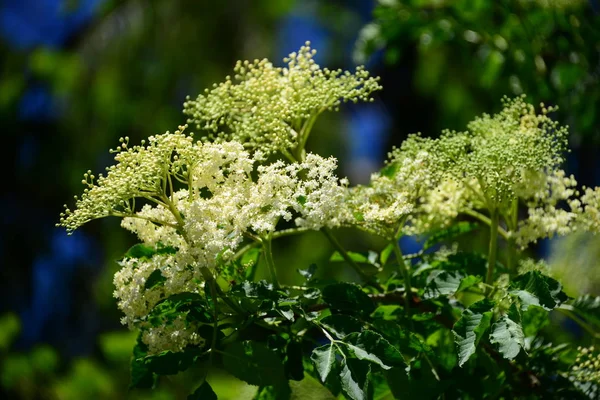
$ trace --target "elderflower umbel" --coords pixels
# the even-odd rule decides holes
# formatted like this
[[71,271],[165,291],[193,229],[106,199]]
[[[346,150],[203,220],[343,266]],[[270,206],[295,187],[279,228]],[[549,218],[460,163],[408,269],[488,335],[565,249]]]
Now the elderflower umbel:
[[195,123],[197,127],[213,133],[213,138],[238,141],[251,148],[259,149],[267,153],[300,149],[302,150],[316,117],[324,111],[337,109],[342,102],[369,101],[371,92],[381,89],[377,78],[370,77],[363,67],[358,67],[354,73],[338,70],[321,69],[313,58],[317,51],[310,48],[310,43],[306,42],[297,53],[292,53],[285,59],[286,67],[276,67],[266,59],[250,61],[238,61],[235,66],[233,78],[228,76],[224,82],[199,95],[196,100],[187,100],[184,105],[184,113],[189,116],[188,123]]
[[[108,216],[122,217],[122,227],[137,235],[141,243],[160,252],[139,258],[126,257],[120,264],[122,268],[114,275],[115,293],[119,307],[125,314],[122,322],[131,328],[140,326],[144,331],[142,338],[152,351],[162,349],[180,350],[187,345],[201,343],[203,339],[193,333],[194,328],[184,321],[166,321],[160,326],[149,325],[146,318],[160,301],[174,295],[186,292],[201,293],[205,269],[214,271],[231,257],[248,232],[262,237],[275,231],[279,220],[294,221],[298,227],[317,230],[325,226],[339,226],[344,220],[339,212],[347,193],[347,181],[336,178],[337,160],[308,153],[303,162],[259,164],[264,159],[259,152],[255,158],[238,142],[204,143],[184,134],[182,126],[177,132],[150,137],[147,144],[130,147],[125,138],[115,158],[117,163],[95,182],[88,172],[85,182],[88,186],[73,212],[67,209],[59,223],[70,231],[93,219]],[[160,284],[148,284],[149,278],[161,276]],[[136,209],[136,202],[144,201],[143,207]],[[167,254],[158,250],[170,248]]]
[[574,364],[568,374],[571,379],[580,382],[600,383],[600,353],[596,351],[593,346],[588,348],[582,347],[578,347],[579,354],[578,354]]

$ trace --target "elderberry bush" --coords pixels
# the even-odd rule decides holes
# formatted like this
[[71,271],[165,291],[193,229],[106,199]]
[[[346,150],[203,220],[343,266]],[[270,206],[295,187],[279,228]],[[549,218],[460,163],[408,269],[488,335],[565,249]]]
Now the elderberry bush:
[[[255,399],[299,399],[312,389],[329,398],[368,399],[594,398],[599,395],[600,356],[597,349],[550,342],[542,333],[552,311],[566,314],[596,339],[600,333],[600,297],[569,298],[543,262],[526,257],[526,249],[537,240],[578,231],[600,231],[600,188],[582,188],[561,169],[567,149],[568,129],[549,116],[554,108],[527,104],[525,97],[503,98],[501,112],[476,118],[462,132],[444,131],[436,140],[414,134],[390,153],[384,169],[374,174],[369,185],[352,186],[348,180],[336,175],[337,159],[308,152],[305,144],[320,114],[336,110],[345,102],[372,101],[371,95],[382,87],[362,66],[353,72],[320,68],[313,60],[315,52],[308,43],[284,60],[286,67],[276,67],[267,60],[237,62],[232,76],[184,104],[184,111],[202,135],[194,136],[186,125],[133,146],[126,137],[114,151],[116,163],[97,177],[89,170],[84,176],[84,193],[61,216],[59,224],[71,232],[91,220],[112,216],[120,218],[122,226],[141,240],[124,255],[114,279],[116,299],[123,314],[122,323],[140,332],[131,363],[131,387],[150,387],[160,384],[158,378],[199,366],[206,372],[189,399],[217,399],[206,373],[218,367],[257,388]],[[318,230],[333,249],[329,265],[308,265],[300,272],[303,285],[283,286],[276,276],[287,265],[276,265],[272,250],[280,238]],[[384,245],[364,253],[347,250],[335,236],[338,228],[352,229],[378,238]],[[354,270],[358,282],[322,280],[315,273],[339,262]],[[484,255],[458,245],[459,235],[486,235],[490,240]],[[398,241],[406,234],[424,242],[422,252],[403,255]],[[269,270],[270,281],[255,280],[257,267]]]

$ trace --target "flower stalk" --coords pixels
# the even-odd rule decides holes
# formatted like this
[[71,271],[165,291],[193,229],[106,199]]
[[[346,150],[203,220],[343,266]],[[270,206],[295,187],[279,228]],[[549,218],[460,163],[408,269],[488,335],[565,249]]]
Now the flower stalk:
[[499,212],[497,208],[494,208],[491,213],[490,236],[489,246],[488,261],[488,266],[486,278],[485,283],[488,285],[492,285],[494,281],[494,270],[496,265],[497,259],[498,232],[499,220]]

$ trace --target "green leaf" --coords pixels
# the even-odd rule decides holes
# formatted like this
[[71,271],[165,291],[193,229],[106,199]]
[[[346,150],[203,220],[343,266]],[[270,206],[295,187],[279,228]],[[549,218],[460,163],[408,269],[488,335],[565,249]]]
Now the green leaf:
[[323,290],[323,300],[330,305],[332,309],[354,313],[361,313],[365,315],[371,314],[374,310],[375,306],[373,302],[366,293],[362,291],[360,287],[356,285],[348,283],[338,283],[326,286]]
[[154,270],[147,279],[145,283],[144,288],[147,290],[152,288],[156,286],[163,285],[166,280],[166,279],[162,274],[161,270]]
[[170,296],[157,304],[151,311],[148,316],[148,321],[154,326],[158,326],[163,324],[167,321],[173,320],[183,313],[187,313],[188,320],[192,319],[201,322],[208,323],[212,323],[213,319],[213,315],[207,308],[206,299],[201,295],[197,293],[184,292]]
[[500,352],[506,359],[514,359],[524,346],[524,334],[521,325],[508,317],[508,315],[503,315],[499,320],[492,325],[492,331],[490,335],[490,342],[497,345]]
[[600,297],[594,297],[589,295],[585,295],[575,299],[571,304],[578,314],[582,316],[587,320],[600,327]]
[[423,245],[423,249],[425,250],[443,241],[455,238],[473,231],[479,228],[479,224],[465,221],[461,221],[453,225],[448,228],[442,229],[432,233],[427,239]]
[[368,376],[370,373],[370,366],[368,362],[358,360],[349,358],[343,358],[341,364],[340,381],[342,390],[348,399],[357,400],[364,400],[370,398],[369,393],[369,383]]
[[136,244],[127,251],[124,256],[126,258],[150,258],[156,254],[156,250],[149,246],[142,244]]
[[218,398],[216,394],[208,382],[204,381],[194,392],[187,397],[187,400],[217,400]]
[[559,282],[549,277],[542,274],[538,271],[530,271],[515,278],[511,284],[511,288],[510,293],[518,297],[521,302],[521,307],[524,311],[531,305],[539,306],[549,311],[557,307],[562,303],[568,300],[568,296],[562,291],[562,287]]
[[[368,263],[368,258],[364,255],[359,253],[348,251],[347,253],[350,258],[354,261],[358,263]],[[335,251],[331,256],[329,260],[331,262],[344,262],[345,260],[343,256],[337,251]]]
[[421,353],[425,353],[429,356],[433,355],[431,348],[415,334],[405,329],[396,322],[388,320],[377,319],[372,322],[373,327],[386,339],[400,350],[402,354],[405,354],[410,357],[415,357]]
[[390,178],[394,177],[399,167],[398,163],[390,163],[380,170],[380,175],[386,177]]
[[259,386],[273,386],[279,388],[287,387],[288,383],[282,361],[277,355],[262,343],[250,341],[232,343],[224,349],[222,357],[225,369],[234,376],[252,385]]
[[303,353],[303,348],[301,343],[294,341],[290,341],[286,347],[286,357],[284,361],[284,365],[286,373],[286,376],[293,380],[300,381],[304,378]]
[[429,299],[444,296],[450,296],[465,290],[482,281],[482,277],[468,275],[467,277],[458,271],[448,271],[436,270],[431,272],[427,280],[427,283],[424,294],[424,299]]
[[336,355],[338,351],[334,344],[330,343],[330,344],[314,349],[311,355],[311,359],[313,362],[317,371],[322,382],[326,382],[327,379],[335,363],[336,359]]
[[345,338],[345,344],[354,354],[358,359],[368,361],[376,364],[387,371],[393,367],[407,368],[405,361],[399,350],[379,334],[373,331],[367,330],[361,333],[353,333]]
[[434,269],[439,269],[449,271],[464,271],[466,274],[478,276],[485,276],[487,269],[487,257],[477,253],[463,252],[459,252],[455,254],[449,255],[446,260],[436,260],[431,263]]
[[315,264],[311,264],[306,270],[298,269],[298,273],[304,277],[306,281],[310,281],[314,275],[317,269],[317,265]]
[[422,400],[430,400],[439,399],[445,388],[453,383],[450,379],[437,380],[428,364],[423,359],[417,359],[410,369],[410,374],[407,375],[406,371],[401,368],[393,368],[388,371],[384,371],[387,382],[395,398],[403,400],[411,400],[415,399]]
[[[347,252],[348,256],[356,263],[360,265],[362,270],[368,275],[374,275],[381,271],[381,266],[378,262],[378,254],[370,250],[366,255],[358,253],[352,252]],[[332,254],[329,261],[332,262],[345,262],[344,257],[337,251]]]
[[462,315],[458,322],[453,327],[453,332],[458,351],[458,364],[462,367],[476,351],[476,347],[483,335],[490,326],[491,320],[493,314],[494,302],[488,299],[484,299],[472,305],[467,309],[463,311]]
[[482,277],[478,276],[469,275],[464,278],[461,281],[458,288],[457,287],[456,293],[459,293],[464,291],[482,281]]
[[133,356],[131,362],[131,375],[129,389],[138,388],[149,388],[153,387],[155,379],[153,374],[145,363],[144,358],[147,354],[147,347],[141,340],[141,333],[133,350]]
[[324,327],[336,336],[342,340],[345,336],[355,332],[359,332],[363,329],[363,324],[357,319],[348,315],[335,314],[324,317],[320,322]]
[[150,371],[159,375],[173,375],[186,370],[196,361],[199,352],[188,349],[186,351],[180,352],[165,351],[155,355],[145,357],[144,362]]
[[381,263],[385,265],[390,256],[393,252],[395,245],[390,243],[381,251],[380,255],[380,259]]
[[544,309],[538,306],[530,305],[527,310],[523,312],[521,317],[522,321],[521,321],[525,337],[535,337],[542,328],[549,324],[549,313]]
[[403,307],[396,305],[379,305],[376,309],[372,314],[373,318],[378,319],[391,320],[389,321],[397,320],[399,316],[403,314]]

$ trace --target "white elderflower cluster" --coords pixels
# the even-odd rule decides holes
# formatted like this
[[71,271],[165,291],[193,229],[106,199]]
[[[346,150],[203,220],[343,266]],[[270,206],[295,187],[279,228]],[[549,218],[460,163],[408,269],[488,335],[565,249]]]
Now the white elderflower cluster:
[[505,207],[516,197],[515,186],[524,184],[525,171],[551,171],[563,162],[563,154],[567,147],[567,127],[561,127],[547,115],[555,109],[542,106],[539,114],[535,108],[524,101],[524,96],[513,99],[503,98],[504,108],[498,113],[491,116],[486,114],[476,119],[468,125],[469,147],[459,162],[455,164],[453,173],[458,176],[474,177],[479,181],[484,194],[491,206]]
[[143,143],[138,146],[129,147],[127,137],[120,139],[121,145],[114,151],[116,164],[107,168],[106,175],[100,174],[97,179],[89,170],[85,175],[82,183],[87,186],[80,198],[75,197],[76,203],[75,211],[71,211],[65,204],[65,212],[61,213],[59,225],[64,227],[71,232],[91,220],[108,216],[128,216],[135,208],[135,204],[132,200],[136,198],[153,199],[163,194],[167,178],[170,174],[177,176],[181,174],[181,164],[174,155],[178,150],[188,148],[193,145],[193,137],[184,134],[185,126],[180,126],[177,132],[148,137],[148,144]]
[[373,173],[369,186],[359,186],[351,190],[348,202],[348,207],[352,213],[351,222],[385,237],[392,238],[396,233],[401,224],[405,223],[408,218],[414,219],[415,210],[419,207],[419,203],[430,187],[434,185],[429,167],[430,155],[427,151],[420,151],[413,157],[409,157],[404,154],[398,155],[393,153],[388,165],[382,173]]
[[[150,325],[147,318],[155,306],[172,295],[188,292],[202,294],[203,269],[213,270],[228,259],[242,242],[246,233],[263,237],[275,231],[279,220],[294,221],[298,227],[310,229],[339,226],[345,220],[339,212],[347,194],[347,181],[336,178],[337,160],[308,153],[302,162],[287,163],[276,161],[270,164],[258,164],[264,157],[258,152],[254,158],[239,142],[202,143],[183,133],[184,126],[178,132],[152,136],[146,144],[130,147],[125,138],[115,158],[118,163],[96,181],[88,173],[86,181],[88,187],[73,211],[67,210],[59,223],[70,231],[93,219],[112,215],[122,217],[122,227],[137,235],[142,243],[157,252],[153,255],[121,260],[121,268],[115,275],[115,296],[124,315],[122,322],[132,328],[143,328],[143,340],[152,350],[180,350],[187,345],[201,343],[203,339],[194,333],[194,327],[184,320],[166,321],[160,326]],[[136,202],[146,202],[136,210]]]
[[516,188],[516,193],[528,207],[528,217],[520,221],[516,232],[509,232],[516,240],[517,244],[524,248],[530,243],[535,243],[538,239],[552,237],[556,235],[564,236],[578,229],[582,208],[580,199],[578,198],[577,183],[573,175],[567,177],[563,170],[558,169],[547,173],[541,172],[528,174],[528,177],[521,186]]
[[188,346],[204,346],[205,340],[196,332],[198,327],[186,321],[186,314],[180,314],[172,321],[164,326],[148,328],[142,331],[142,340],[148,347],[148,354],[155,354],[169,350],[175,352],[183,351]]
[[256,148],[268,153],[298,149],[302,150],[311,128],[319,114],[327,110],[336,110],[341,102],[369,101],[371,92],[381,89],[377,78],[370,77],[367,71],[359,66],[353,74],[347,71],[322,69],[314,61],[315,50],[311,49],[310,43],[306,42],[297,53],[292,53],[284,61],[288,67],[275,67],[269,60],[238,61],[234,68],[234,78],[228,76],[224,82],[199,95],[196,100],[187,100],[184,105],[184,113],[189,116],[189,122],[213,133],[212,139],[234,140],[243,143],[248,147]]
[[581,197],[581,201],[583,208],[583,212],[580,217],[579,224],[583,230],[598,233],[600,232],[600,186],[595,188],[584,188],[584,192]]
[[546,261],[542,260],[536,260],[529,258],[525,258],[527,259],[519,260],[518,269],[518,273],[521,275],[530,272],[536,271],[548,276],[552,276],[553,275],[551,271],[550,267]]
[[[179,264],[174,255],[155,255],[150,258],[126,258],[118,263],[122,268],[114,275],[114,282],[116,289],[113,294],[117,299],[119,308],[123,311],[124,316],[120,321],[132,329],[162,300],[172,295],[184,292],[194,292],[198,291],[198,284],[193,280],[197,272]],[[162,284],[146,288],[148,279],[155,271],[159,271],[164,280]]]
[[596,351],[594,347],[592,346],[588,348],[584,347],[578,347],[578,354],[574,364],[569,372],[570,379],[580,382],[588,382],[597,384],[600,383],[600,353]]

